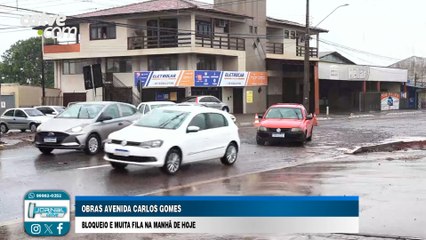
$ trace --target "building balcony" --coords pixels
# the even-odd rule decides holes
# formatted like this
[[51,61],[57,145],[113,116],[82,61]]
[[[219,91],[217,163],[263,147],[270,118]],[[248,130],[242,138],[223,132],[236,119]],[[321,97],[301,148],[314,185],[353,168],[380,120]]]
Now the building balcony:
[[45,54],[60,53],[76,53],[80,52],[80,44],[75,41],[64,42],[52,41],[47,41],[45,42],[44,43],[43,50]]
[[[192,47],[192,38],[194,34],[190,33],[180,33],[172,35],[146,36],[128,37],[128,50],[148,49],[161,48]],[[241,38],[233,37],[226,35],[201,35],[195,34],[195,46],[208,48],[230,50],[245,51],[245,39]]]
[[[309,56],[313,58],[318,58],[318,48],[310,47],[309,50]],[[303,57],[305,53],[305,47],[303,46],[297,46],[296,49],[296,55],[300,57]]]

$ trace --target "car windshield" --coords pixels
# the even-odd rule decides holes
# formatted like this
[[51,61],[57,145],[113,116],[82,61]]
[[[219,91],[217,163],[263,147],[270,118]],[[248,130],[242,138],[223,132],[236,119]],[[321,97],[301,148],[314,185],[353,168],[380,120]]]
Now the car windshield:
[[44,116],[44,114],[38,110],[36,109],[26,109],[24,110],[27,115],[31,117]]
[[184,99],[180,101],[181,103],[186,102],[196,102],[196,98],[198,98],[193,96],[191,97],[184,98]]
[[106,105],[98,104],[74,104],[68,108],[57,117],[58,118],[66,118],[85,119],[92,119],[96,117],[101,111],[104,107]]
[[65,112],[63,111],[66,110],[62,107],[52,107],[59,113]]
[[144,116],[135,124],[135,126],[164,129],[176,129],[180,127],[183,122],[188,116],[189,112],[180,111],[172,110],[164,110],[160,108],[151,111],[151,113]]
[[303,117],[301,109],[297,108],[276,107],[275,107],[270,109],[265,117],[265,119],[302,119]]

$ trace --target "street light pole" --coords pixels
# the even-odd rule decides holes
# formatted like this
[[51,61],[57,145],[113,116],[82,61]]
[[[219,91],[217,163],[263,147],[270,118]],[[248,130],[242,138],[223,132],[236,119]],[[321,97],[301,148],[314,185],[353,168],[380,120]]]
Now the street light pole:
[[[305,107],[308,113],[310,113],[310,61],[309,63],[310,55],[310,36],[309,17],[310,19],[309,10],[309,0],[306,0],[306,24],[305,35],[304,42],[305,40],[304,55],[304,71],[303,92],[303,104]],[[316,25],[315,24],[315,28],[332,14],[339,8],[349,6],[349,4],[343,4],[337,7],[324,18]]]
[[304,53],[304,71],[303,92],[303,104],[309,114],[310,112],[310,61],[309,63],[310,55],[310,39],[309,18],[309,0],[306,0],[306,25],[304,41],[305,42]]

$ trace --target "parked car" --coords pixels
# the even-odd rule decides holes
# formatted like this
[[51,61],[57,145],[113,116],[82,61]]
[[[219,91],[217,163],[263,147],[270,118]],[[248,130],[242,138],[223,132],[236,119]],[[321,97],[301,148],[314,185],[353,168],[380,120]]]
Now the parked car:
[[35,106],[34,108],[38,110],[44,114],[44,115],[52,117],[56,116],[63,112],[65,109],[65,107],[61,106]]
[[237,159],[240,142],[238,128],[233,122],[228,114],[218,110],[203,107],[183,106],[174,106],[155,109],[149,114],[144,116],[135,124],[109,135],[108,139],[105,145],[105,150],[106,154],[104,159],[110,162],[113,168],[119,169],[123,169],[129,164],[147,166],[161,167],[164,172],[170,174],[175,174],[180,168],[181,164],[190,163],[205,160],[219,158],[224,165],[233,165]]
[[149,102],[143,102],[138,105],[137,108],[139,111],[140,112],[144,115],[148,113],[154,109],[161,107],[163,107],[175,105],[175,103],[170,101],[153,101]]
[[267,142],[299,142],[303,143],[306,141],[311,141],[312,139],[314,123],[313,114],[308,114],[303,105],[299,104],[277,104],[270,107],[263,116],[259,116],[260,120],[256,138],[257,144],[263,145]]
[[213,96],[207,96],[191,96],[186,98],[181,102],[184,103],[195,103],[203,105],[207,107],[213,108],[229,112],[229,106],[225,103],[222,102],[217,98]]
[[[184,102],[176,104],[176,106],[192,106],[207,107],[198,103],[192,102]],[[235,124],[236,122],[236,117],[233,115],[229,113],[228,113],[233,121]]]
[[0,119],[0,127],[1,133],[6,133],[12,129],[19,129],[24,133],[28,128],[31,132],[35,132],[37,128],[40,124],[49,120],[50,118],[46,117],[43,113],[36,109],[32,108],[12,108],[5,111],[2,115]]
[[126,103],[110,102],[80,102],[72,105],[56,117],[40,125],[37,129],[37,133],[35,137],[35,145],[42,153],[47,154],[51,153],[55,149],[79,149],[83,150],[88,154],[95,154],[99,152],[104,141],[110,133],[121,129],[132,124],[136,120],[140,118],[140,114],[134,106]]

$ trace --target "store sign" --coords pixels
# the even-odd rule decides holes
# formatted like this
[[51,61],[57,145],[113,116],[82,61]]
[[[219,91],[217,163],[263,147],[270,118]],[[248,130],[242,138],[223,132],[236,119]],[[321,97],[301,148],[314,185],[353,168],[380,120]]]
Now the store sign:
[[348,69],[349,79],[350,80],[368,80],[369,78],[369,68],[367,67],[352,67]]
[[221,77],[221,71],[195,71],[195,87],[217,87],[219,84]]
[[400,95],[397,93],[382,93],[381,96],[381,109],[382,111],[391,110],[397,110],[399,109],[400,101]]
[[134,85],[139,88],[162,87],[234,87],[257,86],[266,86],[268,82],[268,77],[266,72],[242,72],[220,71],[198,71],[186,70],[184,71],[143,71],[134,73]]
[[247,91],[246,94],[246,102],[249,103],[253,103],[253,91],[249,90],[251,91]]

